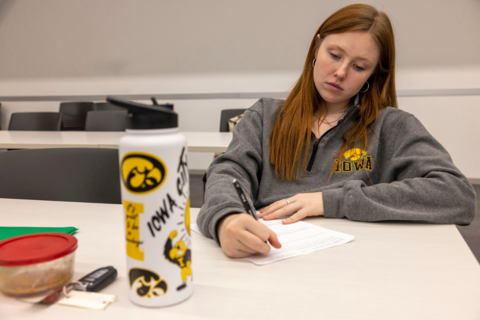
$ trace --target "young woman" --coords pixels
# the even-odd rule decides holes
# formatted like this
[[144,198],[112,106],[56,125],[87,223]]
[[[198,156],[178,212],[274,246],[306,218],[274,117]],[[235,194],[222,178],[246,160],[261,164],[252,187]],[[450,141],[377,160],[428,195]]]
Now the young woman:
[[234,129],[233,139],[225,154],[217,158],[208,169],[205,202],[198,216],[197,223],[205,235],[214,238],[229,257],[244,257],[259,252],[268,254],[270,247],[265,241],[277,248],[281,246],[274,232],[250,216],[246,214],[232,184],[232,179],[237,179],[257,209],[261,209],[260,217],[267,220],[288,216],[282,223],[292,223],[308,216],[324,216],[328,218],[346,218],[357,221],[401,220],[453,224],[470,224],[475,214],[475,193],[470,183],[455,166],[447,152],[427,131],[414,116],[398,109],[395,88],[395,51],[393,30],[388,17],[371,6],[357,4],[342,8],[327,19],[314,35],[305,63],[302,75],[286,100],[262,99],[245,112],[244,117]]

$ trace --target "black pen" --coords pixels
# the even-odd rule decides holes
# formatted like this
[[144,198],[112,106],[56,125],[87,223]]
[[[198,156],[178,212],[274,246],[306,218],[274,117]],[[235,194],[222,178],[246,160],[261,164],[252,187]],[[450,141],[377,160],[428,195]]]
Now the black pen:
[[251,208],[244,193],[240,184],[236,179],[233,179],[233,184],[240,199],[246,211],[246,213],[250,214],[254,219],[258,221],[259,219],[256,213],[256,210]]

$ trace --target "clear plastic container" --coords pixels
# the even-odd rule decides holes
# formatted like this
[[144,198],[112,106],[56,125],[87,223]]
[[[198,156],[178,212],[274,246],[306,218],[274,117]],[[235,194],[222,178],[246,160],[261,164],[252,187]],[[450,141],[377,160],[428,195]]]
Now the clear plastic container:
[[26,297],[49,293],[61,288],[69,282],[73,275],[74,269],[74,265],[75,251],[77,247],[77,242],[76,238],[70,235],[55,233],[44,233],[21,236],[8,239],[0,242],[0,291],[7,295],[18,297]]

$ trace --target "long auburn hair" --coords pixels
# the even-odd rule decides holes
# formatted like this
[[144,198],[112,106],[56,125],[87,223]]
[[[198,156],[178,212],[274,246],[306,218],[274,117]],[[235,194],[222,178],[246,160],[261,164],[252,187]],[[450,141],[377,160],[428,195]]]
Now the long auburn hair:
[[[370,87],[366,93],[361,94],[361,103],[356,123],[350,127],[343,136],[344,142],[337,156],[338,160],[342,161],[342,156],[346,149],[355,145],[359,140],[362,149],[368,148],[368,126],[374,122],[380,109],[389,106],[397,108],[397,101],[395,85],[395,45],[392,25],[387,15],[371,6],[363,4],[353,4],[345,7],[334,13],[324,21],[313,37],[305,62],[302,74],[287,98],[277,118],[269,139],[270,162],[275,168],[275,173],[285,180],[298,180],[305,175],[314,114],[322,117],[326,112],[326,107],[324,101],[317,91],[314,83],[312,62],[323,39],[330,34],[358,31],[369,32],[373,37],[380,49],[380,56],[379,61],[374,71],[368,80]],[[321,39],[316,40],[319,34]]]

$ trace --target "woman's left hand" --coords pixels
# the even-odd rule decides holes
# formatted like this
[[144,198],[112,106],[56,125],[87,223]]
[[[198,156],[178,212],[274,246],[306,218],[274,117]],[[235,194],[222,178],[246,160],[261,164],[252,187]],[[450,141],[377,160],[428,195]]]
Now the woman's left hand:
[[312,193],[298,194],[290,198],[277,201],[260,211],[259,217],[265,220],[270,220],[282,217],[282,216],[291,215],[290,217],[282,221],[283,224],[289,224],[300,220],[308,216],[324,216],[324,209],[322,191],[317,193]]

